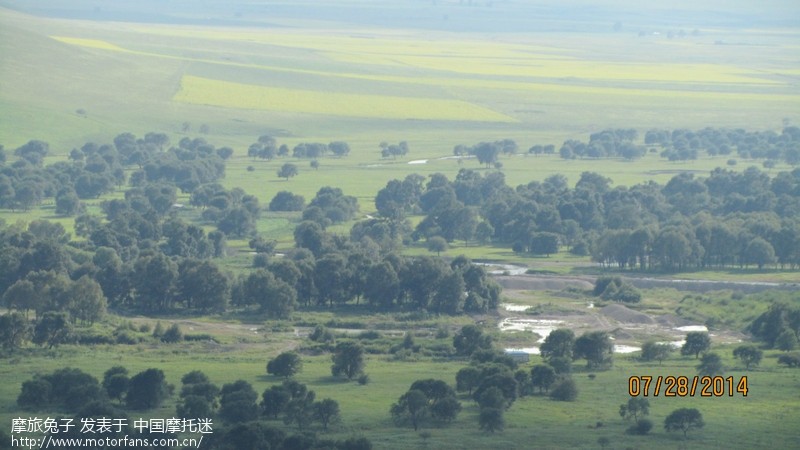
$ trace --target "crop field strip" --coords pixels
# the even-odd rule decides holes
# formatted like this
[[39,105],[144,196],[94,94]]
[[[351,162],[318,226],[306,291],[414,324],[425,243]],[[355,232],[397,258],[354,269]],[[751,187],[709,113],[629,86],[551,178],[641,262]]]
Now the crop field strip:
[[[55,37],[64,42],[96,49],[127,52],[138,55],[264,71],[294,73],[322,77],[391,83],[401,85],[411,84],[433,86],[453,92],[466,89],[460,100],[442,99],[435,106],[423,100],[403,101],[400,109],[387,105],[384,112],[376,109],[374,117],[409,118],[410,110],[418,110],[410,117],[424,119],[440,117],[446,120],[457,120],[466,117],[473,120],[506,121],[510,119],[501,111],[494,113],[484,106],[472,105],[472,113],[453,114],[469,102],[463,99],[475,96],[476,92],[503,91],[531,102],[541,101],[550,97],[563,104],[584,103],[594,104],[606,102],[610,96],[620,103],[636,105],[677,100],[728,107],[747,102],[766,102],[785,107],[800,106],[800,95],[784,93],[784,83],[757,77],[758,73],[730,67],[711,64],[650,64],[632,63],[618,64],[588,61],[533,59],[536,64],[524,60],[514,52],[504,57],[487,57],[484,65],[479,57],[471,62],[462,56],[441,58],[436,55],[394,55],[382,53],[381,57],[405,62],[402,66],[409,66],[423,73],[415,76],[341,72],[305,69],[130,50],[101,40]],[[374,94],[349,99],[325,96],[315,97],[311,91],[266,91],[227,80],[214,80],[238,94],[249,93],[271,94],[281,106],[267,107],[246,95],[240,97],[221,94],[225,99],[209,99],[191,90],[199,83],[186,74],[189,93],[179,92],[176,100],[227,107],[252,108],[256,102],[260,108],[282,109],[287,112],[305,112],[359,117],[373,109],[370,102],[380,103],[381,98]],[[333,107],[338,100],[363,107],[337,108]],[[354,50],[349,53],[369,58],[370,54]],[[660,82],[660,88],[652,89],[646,85]],[[627,87],[620,87],[608,81],[624,82]],[[331,106],[308,106],[317,101]],[[291,101],[291,97],[299,98],[301,105]],[[532,81],[517,81],[524,75]],[[371,63],[356,68],[369,69]],[[531,66],[518,66],[519,60]]]

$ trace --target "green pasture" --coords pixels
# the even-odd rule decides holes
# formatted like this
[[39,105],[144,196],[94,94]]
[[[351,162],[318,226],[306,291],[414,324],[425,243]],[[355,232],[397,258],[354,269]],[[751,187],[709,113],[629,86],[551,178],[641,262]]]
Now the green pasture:
[[[108,141],[119,132],[161,131],[181,135],[184,122],[190,123],[190,135],[207,124],[209,141],[242,149],[263,133],[305,140],[388,141],[407,140],[414,145],[430,142],[447,149],[456,144],[510,137],[527,146],[537,143],[555,143],[608,127],[686,127],[721,126],[776,129],[796,116],[800,102],[794,53],[798,36],[790,31],[772,34],[762,30],[715,30],[678,40],[630,35],[531,32],[494,38],[481,34],[420,33],[405,29],[319,28],[304,22],[285,28],[206,27],[151,24],[115,24],[38,18],[2,9],[0,50],[9,57],[3,62],[3,78],[8,88],[0,92],[0,141],[11,149],[34,137],[52,142],[55,152],[64,153],[88,140]],[[733,38],[744,45],[714,45]]]
[[[332,428],[328,436],[340,439],[354,434],[367,436],[377,448],[514,448],[597,448],[597,438],[607,436],[614,447],[655,448],[673,448],[686,445],[692,448],[790,448],[800,436],[795,425],[800,418],[794,394],[800,382],[798,370],[777,367],[775,353],[768,352],[760,367],[745,372],[731,356],[732,347],[716,348],[729,368],[724,376],[748,377],[749,394],[709,398],[651,397],[650,419],[655,423],[650,436],[629,436],[623,432],[629,425],[618,416],[618,406],[628,400],[628,377],[633,376],[694,376],[697,362],[694,358],[674,356],[659,366],[637,362],[632,355],[616,355],[614,367],[591,378],[577,361],[575,377],[580,393],[576,402],[564,403],[537,396],[518,399],[506,413],[506,430],[493,435],[482,432],[477,428],[477,409],[474,403],[462,395],[463,411],[455,422],[442,428],[423,428],[430,436],[415,433],[410,427],[395,427],[389,415],[389,407],[416,379],[435,378],[455,384],[455,373],[467,362],[422,360],[411,362],[392,361],[385,355],[369,355],[365,369],[371,380],[366,386],[331,378],[329,355],[303,356],[304,370],[295,378],[317,392],[317,398],[333,398],[339,402],[342,412],[342,422]],[[11,358],[0,369],[5,382],[0,387],[0,420],[8,424],[12,418],[35,414],[17,409],[15,402],[21,383],[36,373],[48,372],[60,367],[77,367],[98,377],[111,366],[124,365],[132,374],[153,366],[164,370],[170,383],[180,387],[180,377],[191,370],[202,369],[218,386],[241,378],[251,383],[259,394],[270,385],[282,381],[265,373],[265,363],[293,342],[290,333],[268,333],[244,343],[216,345],[198,344],[74,347],[68,346],[53,351],[29,350]],[[673,410],[682,407],[699,408],[707,424],[703,430],[691,432],[685,442],[680,434],[667,434],[663,428],[663,418]],[[173,417],[176,399],[174,395],[160,409],[143,413],[129,412],[131,417]],[[536,356],[524,368],[540,362]],[[433,338],[417,338],[417,343]],[[282,428],[281,422],[270,422]],[[41,417],[48,412],[36,412]]]

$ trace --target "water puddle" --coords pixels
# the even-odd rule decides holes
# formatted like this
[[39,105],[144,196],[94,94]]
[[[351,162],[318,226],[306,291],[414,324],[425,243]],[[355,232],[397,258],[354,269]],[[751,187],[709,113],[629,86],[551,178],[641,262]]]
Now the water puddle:
[[678,327],[674,328],[675,330],[685,332],[708,332],[708,328],[704,325],[689,325],[691,326],[686,326]]
[[503,264],[489,263],[473,262],[473,264],[485,267],[488,273],[494,275],[522,275],[527,272],[528,268],[522,266],[510,264]]
[[412,165],[427,164],[428,162],[427,158],[422,160],[413,160],[408,162],[407,164]]
[[501,332],[522,331],[529,331],[535,333],[540,336],[539,343],[543,342],[546,337],[554,330],[558,328],[558,325],[563,323],[563,320],[536,319],[509,318],[505,318],[498,326]]
[[641,351],[641,347],[632,346],[626,345],[616,345],[616,343],[613,347],[613,353],[626,354],[633,353],[639,351]]
[[529,309],[532,306],[510,303],[502,303],[499,305],[507,311],[516,312],[523,312]]

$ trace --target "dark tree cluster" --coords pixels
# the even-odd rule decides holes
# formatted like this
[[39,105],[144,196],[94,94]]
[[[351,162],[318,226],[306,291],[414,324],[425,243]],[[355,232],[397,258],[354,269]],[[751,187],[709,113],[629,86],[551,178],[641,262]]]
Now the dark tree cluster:
[[201,186],[193,192],[189,202],[194,206],[202,208],[202,219],[215,224],[220,232],[230,236],[240,238],[255,235],[256,223],[261,213],[261,207],[258,198],[239,188],[228,190],[224,189],[221,185],[214,183]]
[[652,129],[646,132],[644,139],[645,145],[658,145],[662,147],[661,156],[673,161],[678,160],[696,159],[699,151],[704,151],[710,156],[737,154],[740,158],[751,159],[765,159],[773,161],[783,161],[792,165],[800,164],[800,127],[786,127],[779,133],[772,131],[747,131],[742,129],[706,128],[694,131],[685,129],[670,130],[660,129]]
[[430,379],[422,379],[414,382],[406,393],[401,396],[396,403],[391,406],[390,414],[397,425],[410,424],[416,432],[419,427],[430,423],[440,425],[449,423],[456,419],[462,407],[456,396],[454,389],[442,380]]
[[[584,172],[573,189],[569,188],[565,177],[557,175],[513,189],[506,185],[502,172],[483,174],[463,168],[452,182],[440,174],[431,175],[426,185],[412,175],[403,181],[393,180],[376,196],[376,205],[383,219],[395,224],[406,215],[420,210],[425,216],[410,236],[415,239],[442,237],[449,242],[456,240],[505,243],[518,253],[545,255],[556,253],[562,244],[575,254],[591,254],[593,260],[605,266],[646,270],[677,271],[695,268],[765,267],[777,264],[781,267],[800,268],[800,170],[779,173],[773,178],[753,166],[740,173],[717,168],[705,179],[687,173],[676,175],[665,185],[648,182],[629,187],[611,187],[611,180],[596,173]],[[400,234],[404,228],[396,225],[394,229]]]
[[517,143],[511,139],[506,139],[490,142],[481,142],[472,146],[460,145],[456,145],[453,150],[453,154],[460,157],[469,156],[475,157],[479,163],[488,167],[498,163],[500,154],[507,155],[512,155],[516,154],[519,148]]
[[303,220],[315,222],[324,228],[331,224],[345,222],[354,218],[359,209],[357,199],[352,196],[345,195],[340,188],[330,187],[327,186],[320,189],[304,210],[302,216]]
[[231,149],[225,148],[218,149],[203,138],[184,138],[179,142],[178,147],[172,147],[165,151],[156,151],[152,144],[142,144],[131,135],[127,133],[115,138],[115,144],[123,155],[132,151],[132,159],[128,160],[139,166],[140,170],[131,174],[131,185],[140,186],[150,183],[167,183],[175,186],[185,193],[191,193],[200,185],[215,182],[225,176],[225,160],[222,155],[227,155]]
[[30,411],[53,410],[67,412],[78,412],[93,404],[108,404],[111,400],[124,401],[128,408],[136,410],[146,410],[158,407],[172,392],[172,386],[166,383],[163,371],[153,368],[145,370],[128,379],[128,370],[120,366],[106,370],[102,384],[95,378],[79,369],[69,368],[59,369],[49,374],[35,376],[22,384],[21,392],[17,399],[17,404],[22,408]]
[[390,158],[395,159],[399,156],[402,157],[409,153],[409,144],[405,141],[401,141],[397,144],[390,144],[386,142],[381,142],[379,146],[381,153],[381,158]]
[[635,143],[638,137],[638,132],[633,129],[611,129],[591,134],[588,143],[572,139],[565,141],[559,150],[560,157],[564,159],[620,157],[629,160],[637,159],[645,155],[647,150],[644,146]]
[[563,328],[552,331],[545,339],[540,348],[542,357],[557,373],[568,374],[571,370],[571,361],[584,358],[587,362],[587,369],[608,369],[612,364],[613,346],[609,334],[604,331],[587,332],[577,338],[572,330]]
[[789,295],[789,302],[777,301],[771,305],[768,310],[756,318],[749,327],[749,331],[758,339],[764,342],[768,347],[788,351],[800,348],[800,309],[800,295],[796,292]]
[[70,161],[62,161],[43,167],[43,159],[49,152],[49,146],[46,142],[33,140],[16,149],[14,153],[19,158],[13,164],[7,165],[4,158],[0,162],[0,207],[15,210],[27,210],[39,204],[46,199],[54,199],[57,215],[72,216],[81,212],[85,208],[81,200],[94,199],[113,190],[125,182],[124,160],[114,146],[87,143],[80,150],[74,149],[71,154]]
[[[307,158],[315,160],[324,156],[330,153],[336,158],[346,157],[350,151],[350,147],[348,143],[343,141],[335,141],[327,144],[321,143],[299,143],[291,150],[291,156],[298,159]],[[290,153],[289,148],[285,143],[279,146],[276,139],[269,135],[261,135],[255,143],[251,144],[248,149],[248,156],[254,159],[257,158],[267,160],[271,160],[277,157],[288,157]]]
[[638,303],[641,299],[641,293],[634,286],[618,277],[604,276],[597,279],[592,294],[606,300],[628,303]]

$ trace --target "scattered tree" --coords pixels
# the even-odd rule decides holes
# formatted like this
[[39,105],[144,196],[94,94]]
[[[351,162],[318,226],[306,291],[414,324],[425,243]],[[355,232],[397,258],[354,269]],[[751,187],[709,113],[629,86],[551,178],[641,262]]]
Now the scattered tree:
[[281,178],[285,178],[288,182],[288,179],[297,175],[298,173],[298,169],[296,165],[291,163],[287,163],[282,165],[282,167],[278,170],[277,175]]
[[703,420],[702,415],[697,409],[691,408],[681,408],[676,410],[675,410],[666,417],[665,422],[665,428],[667,432],[676,431],[682,431],[685,438],[688,431],[702,428],[705,424]]
[[302,360],[298,354],[294,352],[284,352],[268,362],[267,367],[267,373],[280,377],[289,378],[300,372],[302,368]]
[[686,337],[685,343],[681,348],[681,355],[687,356],[688,355],[694,355],[697,360],[699,357],[700,353],[705,352],[710,348],[711,342],[710,338],[707,332],[689,332]]
[[720,375],[723,373],[724,369],[721,358],[718,354],[714,353],[705,353],[702,357],[699,365],[697,367],[699,375],[710,376]]
[[331,370],[333,376],[338,376],[343,375],[348,379],[352,379],[362,373],[364,368],[364,349],[359,343],[353,342],[342,342],[337,344],[332,357],[333,363]]
[[758,366],[763,356],[763,352],[754,345],[750,344],[751,345],[743,345],[738,347],[733,350],[733,356],[743,362],[748,370],[753,366]]

